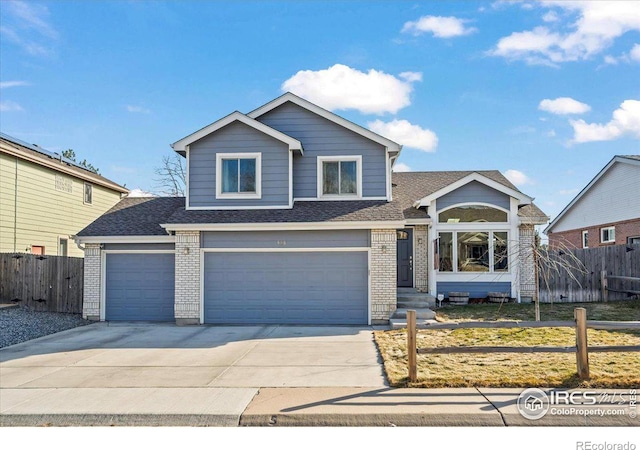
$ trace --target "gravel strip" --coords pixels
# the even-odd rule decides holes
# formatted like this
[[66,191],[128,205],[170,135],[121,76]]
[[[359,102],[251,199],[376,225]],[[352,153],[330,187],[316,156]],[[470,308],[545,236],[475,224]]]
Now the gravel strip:
[[70,314],[50,312],[40,312],[30,311],[24,308],[4,308],[0,309],[0,348],[12,345],[40,337],[52,334],[69,329],[94,323],[91,321],[85,320],[78,314]]

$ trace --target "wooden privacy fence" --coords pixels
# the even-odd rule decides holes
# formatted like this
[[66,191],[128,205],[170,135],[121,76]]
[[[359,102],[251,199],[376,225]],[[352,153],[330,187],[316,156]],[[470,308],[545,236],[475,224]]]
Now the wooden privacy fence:
[[[581,249],[566,249],[556,250],[552,249],[542,253],[538,274],[540,302],[589,302],[628,299],[638,294],[640,286],[634,279],[640,279],[640,244],[633,244]],[[603,290],[603,271],[608,279],[607,289]],[[606,298],[602,292],[608,292]]]
[[4,303],[16,303],[32,310],[69,313],[82,313],[83,284],[83,258],[44,255],[44,256],[22,253],[0,253],[0,301]]
[[582,380],[586,380],[590,378],[588,352],[640,352],[640,346],[601,346],[589,347],[587,341],[587,328],[606,330],[631,329],[640,329],[640,322],[592,321],[587,321],[585,308],[575,308],[574,313],[575,321],[531,322],[510,323],[506,322],[462,323],[448,324],[444,323],[431,325],[429,329],[487,328],[530,328],[563,327],[575,328],[576,336],[576,345],[568,347],[547,347],[471,346],[428,348],[417,348],[416,311],[412,310],[407,311],[407,344],[409,381],[417,382],[417,354],[488,353],[575,353],[578,377]]

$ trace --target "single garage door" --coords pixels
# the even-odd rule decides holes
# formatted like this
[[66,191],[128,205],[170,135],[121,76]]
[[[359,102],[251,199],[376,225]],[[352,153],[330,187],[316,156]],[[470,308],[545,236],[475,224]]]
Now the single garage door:
[[106,256],[106,294],[105,319],[113,321],[174,321],[174,276],[175,257],[173,253],[140,253],[134,254],[116,253],[108,254]]
[[288,324],[368,324],[368,253],[364,251],[300,251],[296,252],[206,252],[204,258],[204,322],[209,323],[246,324],[271,323]]

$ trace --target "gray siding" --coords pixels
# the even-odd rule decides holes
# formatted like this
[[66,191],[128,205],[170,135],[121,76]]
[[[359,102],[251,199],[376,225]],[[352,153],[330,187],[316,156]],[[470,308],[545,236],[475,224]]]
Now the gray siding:
[[294,154],[293,171],[294,189],[294,198],[317,198],[317,156],[362,155],[363,197],[386,197],[386,170],[385,151],[384,147],[307,110],[290,102],[286,102],[282,105],[256,119],[267,125],[301,141],[304,148],[304,155]]
[[369,247],[369,230],[341,230],[339,231],[274,231],[252,232],[202,232],[202,248],[319,248],[344,247]]
[[510,198],[509,196],[490,187],[476,181],[473,181],[437,199],[437,209],[440,211],[455,204],[481,202],[499,206],[508,210],[510,209]]
[[[200,207],[233,206],[286,206],[289,202],[289,150],[287,145],[240,122],[234,122],[190,145],[189,152],[189,206]],[[262,173],[262,199],[216,199],[216,153],[254,153],[261,152]]]
[[110,244],[104,244],[104,250],[162,250],[173,251],[175,247],[174,243],[159,243],[133,244],[112,243]]
[[204,253],[204,323],[247,324],[276,323],[281,324],[322,324],[333,325],[352,324],[365,325],[368,320],[368,279],[367,252],[352,252]]
[[558,232],[576,229],[582,229],[603,224],[640,218],[640,165],[615,162],[611,167],[582,197],[564,216],[554,227],[552,232]]
[[174,321],[174,302],[175,258],[173,253],[151,254],[136,254],[106,254],[105,320],[142,321]]
[[447,298],[449,292],[468,292],[471,299],[472,298],[484,298],[488,296],[488,292],[503,292],[511,294],[511,282],[437,282],[437,293],[442,294]]

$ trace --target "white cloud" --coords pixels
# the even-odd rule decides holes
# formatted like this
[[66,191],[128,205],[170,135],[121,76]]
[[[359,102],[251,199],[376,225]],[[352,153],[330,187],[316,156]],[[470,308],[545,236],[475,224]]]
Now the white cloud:
[[549,0],[541,3],[542,8],[561,8],[575,18],[572,22],[561,21],[553,22],[555,30],[551,30],[546,26],[539,26],[529,31],[515,32],[508,36],[501,38],[489,54],[513,60],[523,60],[529,64],[538,64],[557,65],[562,62],[588,59],[610,47],[617,38],[630,31],[640,31],[640,9],[634,1],[595,1],[583,0],[577,1]]
[[507,179],[516,186],[520,186],[528,184],[533,184],[530,178],[522,172],[518,170],[512,169],[507,170],[503,173]]
[[17,103],[10,100],[4,100],[0,102],[0,111],[4,112],[17,111],[22,111],[24,110],[21,105]]
[[16,80],[12,81],[8,81],[0,82],[0,89],[12,88],[13,87],[27,86],[31,83],[29,83],[25,81]]
[[554,129],[551,129],[551,130],[547,132],[547,136],[550,137],[555,137],[556,135],[556,133]]
[[570,123],[574,130],[574,134],[573,143],[581,143],[597,141],[606,141],[613,140],[628,135],[632,137],[640,139],[640,100],[625,100],[618,109],[613,112],[612,120],[605,124],[591,123],[587,123],[583,120],[571,120]]
[[126,109],[128,112],[135,113],[143,113],[147,114],[150,113],[150,110],[142,107],[141,106],[131,105],[126,105]]
[[635,44],[630,51],[629,54],[630,59],[636,61],[640,62],[640,44]]
[[540,103],[537,109],[560,115],[573,114],[584,114],[592,109],[589,105],[568,97],[561,97],[553,100],[549,99],[543,99]]
[[143,190],[139,188],[135,188],[137,189],[132,189],[128,195],[128,197],[156,197],[156,195],[152,193]]
[[542,18],[543,21],[546,22],[556,22],[559,20],[560,20],[556,12],[557,11],[551,11],[547,12]]
[[478,30],[472,27],[464,27],[468,20],[460,19],[455,17],[429,16],[423,16],[415,21],[409,21],[405,23],[402,29],[402,33],[410,33],[416,36],[425,33],[432,33],[434,37],[441,38],[450,38],[469,34]]
[[619,61],[618,60],[618,59],[613,56],[609,55],[605,55],[604,59],[604,63],[608,65],[617,65]]
[[411,171],[411,169],[407,164],[403,163],[399,162],[401,163],[396,163],[393,168],[393,172],[407,172]]
[[49,55],[53,52],[52,45],[59,37],[58,33],[55,29],[49,22],[49,11],[46,6],[22,1],[12,1],[8,2],[3,2],[3,24],[0,28],[0,34],[8,41],[20,47],[26,52],[35,56],[43,56]]
[[403,72],[399,78],[383,72],[372,69],[365,73],[341,64],[337,64],[329,68],[317,71],[307,70],[300,71],[284,82],[281,87],[284,92],[289,91],[323,107],[332,110],[341,110],[354,109],[366,114],[375,114],[394,113],[411,104],[410,95],[413,90],[412,82],[421,80],[421,74],[416,72]]
[[409,121],[395,119],[390,122],[384,122],[380,120],[373,121],[367,124],[370,130],[396,142],[404,146],[428,152],[434,152],[438,143],[437,135],[432,130],[421,128],[420,126],[411,124]]

